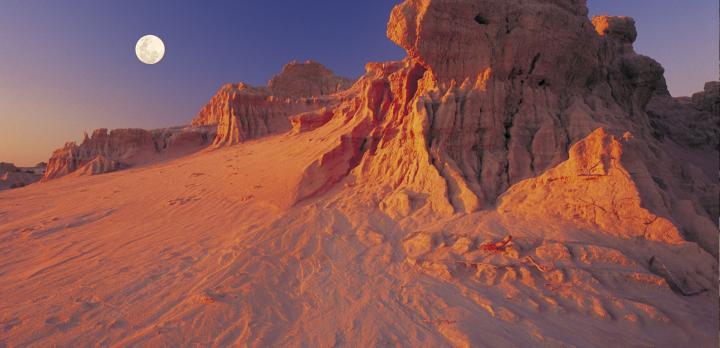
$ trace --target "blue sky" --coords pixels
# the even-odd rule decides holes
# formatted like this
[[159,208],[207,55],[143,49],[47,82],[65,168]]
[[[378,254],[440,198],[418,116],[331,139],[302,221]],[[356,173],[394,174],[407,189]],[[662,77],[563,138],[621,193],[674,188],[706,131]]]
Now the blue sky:
[[[52,151],[68,140],[81,139],[82,132],[101,127],[113,128],[126,127],[155,128],[188,123],[222,83],[242,81],[262,85],[289,60],[317,60],[343,76],[356,77],[363,73],[365,62],[401,59],[405,53],[385,37],[385,27],[390,10],[397,1],[331,1],[325,0],[303,1],[107,1],[71,0],[59,2],[7,0],[0,4],[0,160],[26,165],[47,159]],[[702,88],[703,82],[718,78],[718,0],[677,1],[673,0],[589,0],[591,14],[629,15],[636,18],[639,31],[637,50],[658,60],[664,65],[671,92],[676,95],[686,95]],[[167,52],[162,62],[152,66],[142,65],[133,54],[136,39],[147,33],[157,34],[165,41]]]

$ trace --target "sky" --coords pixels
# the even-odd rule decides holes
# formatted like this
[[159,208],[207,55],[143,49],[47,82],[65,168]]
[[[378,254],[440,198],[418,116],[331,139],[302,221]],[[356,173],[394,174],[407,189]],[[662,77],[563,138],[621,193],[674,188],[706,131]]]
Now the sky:
[[[385,25],[395,0],[340,1],[334,0],[293,1],[289,0],[239,1],[118,0],[108,1],[82,0],[51,1],[29,0],[1,0],[0,5],[0,160],[26,166],[47,160],[53,151],[67,141],[80,140],[83,134],[97,128],[156,128],[187,124],[222,84],[241,81],[262,86],[289,61],[312,59],[321,62],[339,75],[356,78],[363,73],[365,62],[402,59],[404,52],[385,37]],[[629,15],[636,19],[639,35],[635,50],[658,60],[664,67],[672,95],[688,95],[701,89],[705,81],[718,80],[718,0],[587,0],[591,14]],[[138,61],[134,52],[135,42],[144,34],[155,34],[165,41],[166,55],[157,65],[146,65]]]

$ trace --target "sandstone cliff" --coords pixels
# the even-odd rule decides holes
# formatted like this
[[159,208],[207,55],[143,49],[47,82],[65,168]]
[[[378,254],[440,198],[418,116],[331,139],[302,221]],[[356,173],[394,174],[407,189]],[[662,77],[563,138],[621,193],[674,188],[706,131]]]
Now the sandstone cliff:
[[720,112],[720,82],[716,81],[712,81],[705,84],[703,91],[693,94],[692,101],[695,107],[703,111],[709,112],[717,116]]
[[[637,207],[682,226],[682,238],[697,242],[710,252],[717,254],[717,231],[711,222],[718,218],[717,175],[706,163],[717,163],[716,153],[690,149],[682,153],[688,142],[717,139],[717,122],[708,122],[707,128],[686,134],[684,141],[679,134],[662,138],[664,125],[645,111],[652,97],[669,98],[661,65],[652,59],[635,53],[632,44],[637,35],[632,18],[600,16],[589,21],[584,1],[430,1],[408,0],[394,8],[387,28],[388,37],[407,50],[409,56],[401,62],[367,64],[367,73],[346,93],[347,97],[338,106],[293,117],[296,132],[329,127],[343,130],[334,147],[306,169],[304,178],[297,187],[296,202],[329,190],[336,183],[349,176],[369,191],[380,192],[380,206],[396,219],[420,212],[470,212],[494,207],[499,196],[524,179],[537,177],[568,159],[571,147],[599,128],[618,137],[629,131],[633,139],[625,147],[625,169],[633,184],[627,189],[636,191]],[[568,196],[569,204],[583,204],[583,198]]]
[[23,187],[38,181],[42,178],[42,174],[45,169],[45,163],[39,163],[34,167],[29,167],[19,168],[12,163],[0,162],[0,190]]
[[338,76],[321,64],[313,61],[300,62],[292,61],[284,66],[281,72],[273,77],[268,83],[268,89],[275,97],[300,98],[308,98],[325,95],[333,94],[347,89],[353,84],[353,80]]
[[192,122],[193,125],[217,125],[217,135],[213,142],[214,146],[229,145],[270,134],[288,131],[291,126],[288,116],[335,104],[335,99],[328,95],[345,90],[352,84],[351,80],[336,76],[328,69],[316,62],[308,61],[303,63],[292,62],[284,66],[281,72],[270,80],[267,87],[255,87],[242,83],[224,85],[201,110]]
[[114,171],[129,166],[141,164],[159,160],[173,158],[197,151],[207,146],[214,135],[214,127],[179,127],[173,128],[152,130],[136,129],[117,129],[109,131],[105,129],[97,129],[89,137],[86,133],[84,139],[79,145],[74,142],[66,143],[64,147],[53,152],[43,177],[44,181],[61,177],[79,170],[78,174],[99,174]]
[[[693,98],[682,97],[674,98],[668,94],[660,93],[654,95],[647,107],[647,112],[650,118],[654,135],[658,140],[663,141],[667,138],[680,145],[694,149],[716,151],[720,143],[720,130],[718,126],[720,122],[720,111],[717,110],[717,106],[720,102],[720,95],[716,91],[713,96],[713,82],[708,82],[705,87],[705,91],[694,94]],[[717,163],[706,163],[710,166]]]

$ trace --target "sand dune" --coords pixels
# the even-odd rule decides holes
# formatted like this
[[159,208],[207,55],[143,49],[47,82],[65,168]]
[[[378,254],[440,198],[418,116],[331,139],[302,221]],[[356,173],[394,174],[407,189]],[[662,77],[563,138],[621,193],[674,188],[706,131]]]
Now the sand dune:
[[[299,166],[304,161],[286,152],[288,144],[306,144],[299,135],[282,136],[199,154],[164,164],[92,177],[69,177],[0,194],[2,261],[0,288],[3,340],[12,345],[209,345],[378,345],[430,346],[443,345],[673,345],[690,342],[702,346],[716,340],[717,304],[713,258],[691,243],[672,244],[616,238],[594,228],[556,219],[527,219],[493,211],[434,219],[392,219],[364,199],[349,179],[337,186],[335,194],[284,210],[278,207],[277,187],[292,181],[293,158]],[[678,259],[700,271],[697,281],[711,290],[693,297],[678,296],[663,277],[650,272],[646,263],[651,255],[665,262]],[[511,246],[500,252],[482,251],[482,243],[495,241],[512,234]]]

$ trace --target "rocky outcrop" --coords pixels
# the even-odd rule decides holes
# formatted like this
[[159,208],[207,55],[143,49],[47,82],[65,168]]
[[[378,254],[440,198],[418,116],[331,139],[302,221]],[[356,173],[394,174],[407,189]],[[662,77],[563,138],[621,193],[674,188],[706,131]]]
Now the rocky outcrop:
[[173,158],[197,151],[205,147],[214,136],[214,127],[179,127],[173,128],[151,130],[137,129],[117,129],[109,131],[105,129],[96,129],[91,136],[85,135],[83,142],[79,145],[74,142],[66,143],[64,147],[55,151],[48,162],[48,167],[43,177],[44,181],[61,177],[80,170],[78,174],[85,175],[99,174],[117,170],[126,167],[164,159]]
[[336,104],[338,99],[329,95],[345,90],[352,84],[351,80],[336,76],[328,69],[316,62],[309,61],[304,63],[292,62],[286,65],[281,72],[270,80],[267,87],[255,87],[242,83],[224,85],[201,110],[192,122],[193,125],[217,125],[217,135],[213,142],[214,146],[230,145],[267,135],[291,130],[289,116]]
[[712,151],[716,151],[720,145],[720,130],[718,126],[720,122],[720,110],[713,111],[713,103],[717,104],[720,100],[720,95],[716,94],[714,103],[712,95],[712,82],[708,82],[706,86],[705,92],[697,92],[692,99],[685,97],[674,98],[667,94],[656,94],[651,100],[647,107],[647,112],[650,118],[654,134],[657,139],[663,141],[668,138],[673,141],[684,146],[696,149],[706,149]]
[[575,221],[594,225],[605,231],[616,233],[621,238],[641,238],[675,244],[684,241],[682,235],[670,221],[653,213],[642,207],[639,190],[630,173],[623,162],[627,161],[622,143],[632,141],[632,134],[626,133],[621,139],[609,134],[604,129],[599,128],[584,139],[576,143],[570,148],[568,160],[549,170],[537,177],[525,180],[513,186],[503,195],[498,207],[501,212],[541,219],[549,217],[557,217],[566,221]]
[[598,127],[605,125],[627,130],[649,129],[647,118],[642,111],[653,92],[664,87],[661,67],[652,59],[634,54],[631,43],[635,36],[632,19],[604,17],[594,19],[601,29],[596,29],[586,16],[587,10],[582,2],[559,1],[509,2],[483,1],[406,1],[394,9],[388,27],[388,36],[408,51],[409,57],[427,71],[426,79],[434,85],[432,91],[420,97],[429,118],[428,140],[435,163],[441,163],[450,176],[460,176],[477,196],[481,206],[492,205],[498,195],[520,180],[538,175],[563,160],[570,144],[578,141]]
[[333,94],[347,89],[353,84],[353,80],[337,76],[330,70],[319,63],[312,61],[301,62],[293,61],[283,67],[282,71],[268,82],[268,88],[273,96],[284,98],[309,98],[313,97]]
[[21,170],[13,164],[14,163],[0,162],[0,172],[16,172]]
[[161,158],[170,158],[197,151],[211,142],[216,146],[233,144],[271,134],[291,130],[290,116],[338,104],[341,96],[328,96],[346,89],[352,84],[351,80],[336,76],[328,69],[316,62],[308,61],[303,63],[291,62],[284,67],[281,73],[272,78],[266,87],[253,87],[243,83],[224,85],[201,110],[190,127],[152,130],[135,129],[97,130],[90,137],[86,135],[81,145],[71,142],[53,153],[43,180],[48,180],[67,175],[76,171],[81,175],[98,174],[148,162]]
[[[650,58],[635,53],[632,44],[637,35],[632,18],[600,16],[589,21],[584,1],[558,0],[510,1],[434,1],[408,0],[394,8],[387,28],[388,37],[407,50],[408,57],[400,62],[368,64],[366,73],[349,91],[338,106],[293,117],[296,131],[309,131],[321,126],[344,129],[334,148],[307,167],[303,184],[298,187],[297,202],[324,192],[345,177],[352,177],[354,184],[379,194],[379,206],[395,219],[423,212],[468,212],[495,207],[499,196],[526,179],[538,177],[573,157],[572,162],[592,163],[594,153],[575,152],[571,146],[584,140],[600,127],[608,134],[630,134],[624,146],[624,166],[617,172],[629,174],[626,184],[635,193],[633,204],[647,212],[645,216],[662,218],[664,228],[676,224],[683,229],[659,234],[696,241],[711,253],[717,254],[717,231],[710,228],[718,213],[716,200],[709,196],[718,194],[717,173],[701,169],[699,160],[689,161],[676,151],[679,145],[658,139],[658,125],[646,110],[652,97],[668,96],[662,66]],[[696,155],[711,162],[718,152]],[[717,131],[717,124],[708,126],[711,133]]]
[[720,82],[716,81],[712,81],[706,83],[703,91],[693,94],[692,99],[692,103],[700,110],[705,111],[711,113],[715,115],[720,115]]
[[10,189],[23,187],[38,181],[42,178],[45,167],[44,163],[39,163],[34,167],[17,167],[12,163],[0,162],[0,190]]
[[212,110],[209,119],[217,119],[217,134],[213,142],[215,146],[230,145],[272,134],[290,130],[290,122],[287,118],[291,115],[313,110],[331,104],[328,100],[302,98],[298,99],[274,97],[263,89],[259,89],[242,84],[224,86],[204,109]]
[[113,172],[121,169],[125,166],[118,161],[109,159],[103,155],[98,155],[88,162],[79,167],[78,169],[71,173],[71,175],[76,176],[82,176],[95,175],[105,173]]

